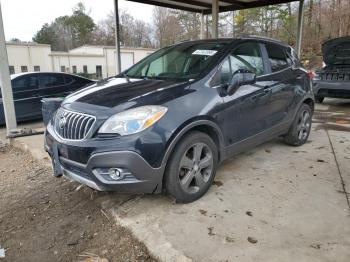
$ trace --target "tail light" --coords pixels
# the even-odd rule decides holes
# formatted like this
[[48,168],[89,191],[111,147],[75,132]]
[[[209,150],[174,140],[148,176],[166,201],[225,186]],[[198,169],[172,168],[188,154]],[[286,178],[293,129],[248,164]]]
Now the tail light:
[[311,70],[308,70],[307,73],[308,78],[311,80],[316,76],[315,72]]

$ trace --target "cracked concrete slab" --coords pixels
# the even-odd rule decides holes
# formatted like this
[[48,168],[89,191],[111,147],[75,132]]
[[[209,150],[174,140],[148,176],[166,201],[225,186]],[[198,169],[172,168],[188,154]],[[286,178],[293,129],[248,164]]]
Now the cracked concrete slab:
[[[188,258],[197,261],[347,261],[350,255],[350,213],[344,195],[340,193],[342,189],[326,132],[320,129],[312,133],[309,143],[299,148],[286,146],[277,140],[227,161],[219,168],[216,179],[217,182],[202,199],[191,204],[183,205],[174,204],[170,199],[164,196],[144,196],[112,209],[118,223],[132,229],[135,235],[145,243],[152,253],[164,261],[183,261]],[[350,163],[344,163],[347,167],[350,171]],[[247,240],[257,240],[255,244]],[[350,134],[345,135],[350,139]]]

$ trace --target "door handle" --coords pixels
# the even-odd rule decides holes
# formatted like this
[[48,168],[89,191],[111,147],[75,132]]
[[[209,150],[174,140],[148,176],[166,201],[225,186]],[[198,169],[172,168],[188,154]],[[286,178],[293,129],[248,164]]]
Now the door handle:
[[263,91],[258,93],[258,94],[252,96],[251,99],[254,100],[258,98],[263,97],[269,94],[269,92],[270,94],[272,90],[271,87],[267,86],[268,87],[264,87]]

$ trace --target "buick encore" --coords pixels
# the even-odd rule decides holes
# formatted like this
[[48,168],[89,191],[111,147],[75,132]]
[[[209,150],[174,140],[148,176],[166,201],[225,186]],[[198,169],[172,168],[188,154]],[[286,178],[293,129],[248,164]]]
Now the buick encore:
[[277,137],[283,137],[286,143],[293,146],[303,145],[307,140],[310,132],[314,103],[310,76],[301,64],[292,48],[286,44],[275,40],[255,37],[244,37],[237,39],[218,39],[182,42],[162,49],[150,55],[119,75],[98,82],[68,96],[54,114],[46,129],[45,147],[52,159],[55,176],[66,176],[97,190],[136,193],[157,193],[165,191],[179,202],[191,202],[201,197],[211,186],[219,163],[235,154]]

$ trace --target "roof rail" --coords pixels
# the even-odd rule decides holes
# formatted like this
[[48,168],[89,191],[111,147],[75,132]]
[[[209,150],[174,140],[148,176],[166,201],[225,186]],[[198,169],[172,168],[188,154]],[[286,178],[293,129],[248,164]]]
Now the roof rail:
[[268,40],[268,41],[277,43],[290,46],[289,44],[281,40],[265,36],[256,35],[246,34],[241,34],[239,37],[239,38],[244,39],[253,39]]
[[180,43],[192,41],[192,39],[183,39],[185,40],[180,40],[174,43],[175,44],[179,44]]

